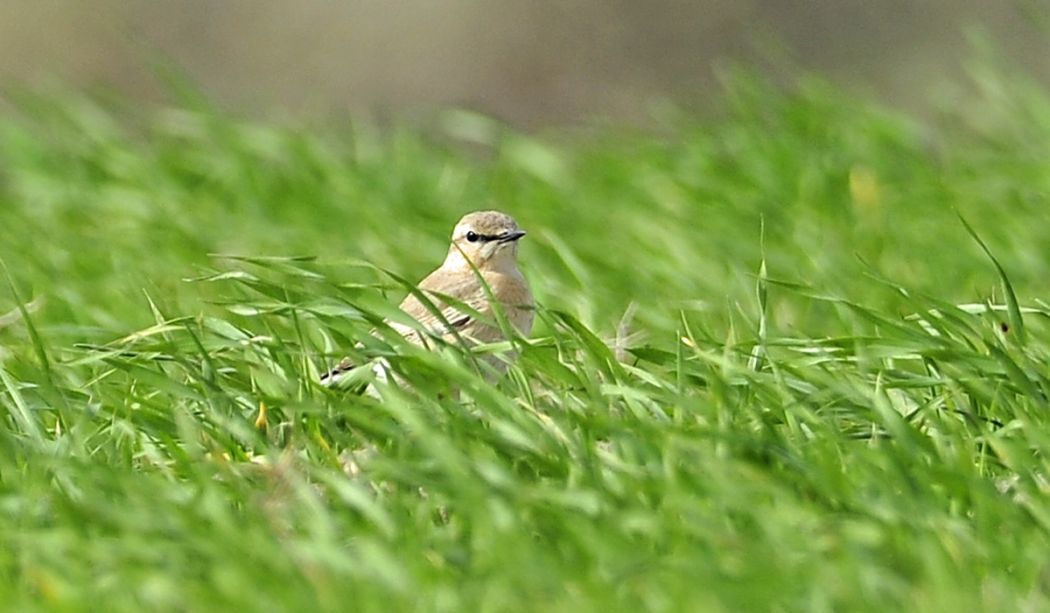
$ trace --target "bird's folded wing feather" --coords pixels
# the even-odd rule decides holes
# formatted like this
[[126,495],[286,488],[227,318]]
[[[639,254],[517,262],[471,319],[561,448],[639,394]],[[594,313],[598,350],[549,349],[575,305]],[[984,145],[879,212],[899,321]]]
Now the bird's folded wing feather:
[[[474,320],[474,312],[485,314],[489,312],[489,304],[486,292],[477,278],[473,275],[463,275],[460,279],[450,278],[444,275],[431,274],[419,284],[418,289],[431,304],[427,304],[415,294],[411,294],[400,304],[400,309],[415,320],[429,333],[441,335],[464,328]],[[418,343],[418,334],[404,330],[405,337]],[[440,317],[434,312],[435,308],[440,312]]]

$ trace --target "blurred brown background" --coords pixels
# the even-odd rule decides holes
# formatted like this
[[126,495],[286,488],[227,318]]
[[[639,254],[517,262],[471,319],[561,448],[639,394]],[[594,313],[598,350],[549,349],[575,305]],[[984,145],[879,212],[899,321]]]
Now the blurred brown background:
[[837,81],[905,107],[921,106],[938,83],[962,77],[966,58],[975,56],[967,31],[984,34],[1009,63],[1049,82],[1047,0],[699,0],[695,1],[583,0],[572,2],[481,0],[332,1],[188,0],[182,2],[41,0],[0,3],[0,92],[13,86],[57,83],[119,92],[147,103],[163,103],[167,95],[156,66],[175,67],[208,96],[225,107],[253,112],[301,115],[343,111],[402,115],[450,105],[471,107],[528,127],[598,117],[629,121],[644,119],[651,101],[666,96],[702,104],[711,91],[717,66],[730,59],[782,76],[798,68],[815,70]]

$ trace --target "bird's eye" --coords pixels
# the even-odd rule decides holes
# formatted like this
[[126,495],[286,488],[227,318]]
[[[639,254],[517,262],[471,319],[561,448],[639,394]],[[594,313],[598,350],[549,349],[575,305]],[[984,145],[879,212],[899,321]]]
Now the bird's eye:
[[476,232],[472,231],[468,231],[466,235],[467,241],[472,243],[478,241],[480,237]]

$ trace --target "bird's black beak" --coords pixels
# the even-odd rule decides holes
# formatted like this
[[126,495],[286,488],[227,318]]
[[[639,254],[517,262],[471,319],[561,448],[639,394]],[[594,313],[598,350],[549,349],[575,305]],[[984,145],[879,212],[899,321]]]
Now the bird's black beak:
[[518,231],[509,232],[498,237],[499,243],[508,243],[513,242],[518,240],[526,235],[526,231],[516,230]]

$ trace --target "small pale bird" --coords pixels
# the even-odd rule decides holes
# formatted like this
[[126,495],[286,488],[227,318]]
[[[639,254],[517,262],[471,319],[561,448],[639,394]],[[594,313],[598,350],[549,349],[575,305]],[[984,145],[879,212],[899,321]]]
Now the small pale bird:
[[[411,343],[427,346],[433,345],[432,336],[442,337],[446,342],[457,343],[457,337],[471,344],[490,343],[505,339],[490,301],[490,295],[497,302],[508,323],[524,336],[530,334],[534,317],[533,298],[526,281],[518,268],[518,241],[526,234],[509,215],[496,211],[481,211],[468,214],[459,221],[453,230],[449,251],[442,265],[417,284],[418,290],[434,305],[430,308],[414,294],[410,294],[399,306],[402,311],[417,321],[425,332],[396,322],[387,323]],[[336,385],[355,365],[347,359],[321,378],[323,385]],[[483,358],[498,374],[506,371],[507,363],[494,355]],[[433,311],[433,306],[442,313],[440,318]],[[386,375],[376,370],[382,378]]]

